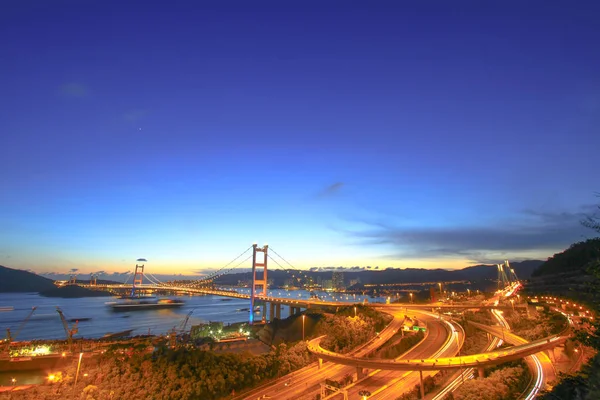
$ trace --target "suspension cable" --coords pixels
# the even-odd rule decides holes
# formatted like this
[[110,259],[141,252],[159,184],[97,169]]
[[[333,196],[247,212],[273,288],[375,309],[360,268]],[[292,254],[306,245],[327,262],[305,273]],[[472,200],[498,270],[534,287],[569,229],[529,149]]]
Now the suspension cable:
[[201,282],[212,279],[216,275],[230,265],[242,256],[254,246],[250,246],[244,251],[231,261],[219,269],[215,271],[203,278],[192,281],[191,284],[193,284],[197,282]]
[[131,271],[126,271],[130,274],[127,275],[127,279],[126,280],[123,284],[123,285],[127,284],[127,283],[129,279],[132,275]]
[[[252,258],[252,255],[250,255],[244,260],[239,263],[235,266],[228,269],[224,271],[219,274],[212,277],[210,279],[211,282],[220,277],[226,274],[234,269],[238,267]],[[196,284],[206,282],[206,280],[205,280],[201,282],[195,281]]]

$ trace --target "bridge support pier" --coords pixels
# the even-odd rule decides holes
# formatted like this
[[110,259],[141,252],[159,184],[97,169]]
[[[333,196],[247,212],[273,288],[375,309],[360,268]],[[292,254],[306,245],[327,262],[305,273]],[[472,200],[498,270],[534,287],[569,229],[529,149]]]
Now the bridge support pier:
[[269,302],[269,321],[273,321],[275,318],[275,305],[272,301],[270,304]]
[[483,366],[479,366],[477,369],[479,379],[480,378],[485,378],[485,371]]
[[551,348],[546,351],[547,354],[552,363],[556,363],[556,359],[554,351],[554,348]]
[[365,375],[365,370],[361,367],[357,367],[357,380],[359,380],[363,378],[366,374]]
[[276,304],[276,318],[281,319],[281,308],[282,308],[281,304]]
[[421,399],[425,399],[424,383],[423,378],[423,373],[420,369],[419,373],[420,381],[420,389]]

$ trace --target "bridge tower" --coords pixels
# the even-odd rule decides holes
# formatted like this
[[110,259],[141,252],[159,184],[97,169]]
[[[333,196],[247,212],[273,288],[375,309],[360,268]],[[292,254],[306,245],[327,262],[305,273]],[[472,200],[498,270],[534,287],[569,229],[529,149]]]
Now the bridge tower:
[[[268,245],[266,244],[261,248],[258,247],[256,243],[253,244],[252,269],[252,280],[251,289],[249,317],[249,324],[253,324],[254,320],[254,313],[256,290],[256,286],[262,286],[262,295],[266,296],[268,287],[267,272]],[[262,279],[257,279],[256,274],[256,267],[263,267],[263,272]],[[257,253],[263,253],[263,263],[257,262]]]
[[509,281],[504,268],[506,264],[497,264],[498,272],[498,290],[499,290],[503,289],[509,285]]
[[[136,286],[141,285],[143,280],[144,272],[144,264],[138,265],[136,262],[136,267],[132,286],[131,297],[134,297]],[[148,260],[141,258],[136,261],[139,262],[145,262]]]
[[518,278],[513,268],[511,268],[508,260],[505,260],[505,265],[506,267],[509,271],[509,278],[511,282],[518,282]]

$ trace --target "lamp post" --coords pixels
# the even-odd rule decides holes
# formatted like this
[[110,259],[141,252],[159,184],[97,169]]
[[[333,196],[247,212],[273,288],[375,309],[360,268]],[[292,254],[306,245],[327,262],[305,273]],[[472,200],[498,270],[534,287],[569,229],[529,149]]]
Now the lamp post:
[[413,293],[412,292],[408,295],[410,295],[410,302],[412,305],[413,301]]
[[440,295],[444,294],[442,292],[442,284],[441,282],[439,283],[438,284],[440,292]]
[[77,384],[79,372],[80,371],[80,367],[82,359],[83,354],[82,351],[79,355],[78,365],[77,367],[76,376],[74,384],[75,385]]
[[302,315],[302,339],[304,342],[305,338],[305,315]]
[[514,310],[514,299],[510,299],[511,304],[512,308],[513,312]]
[[357,316],[357,308],[355,305],[354,309],[355,313],[355,319]]

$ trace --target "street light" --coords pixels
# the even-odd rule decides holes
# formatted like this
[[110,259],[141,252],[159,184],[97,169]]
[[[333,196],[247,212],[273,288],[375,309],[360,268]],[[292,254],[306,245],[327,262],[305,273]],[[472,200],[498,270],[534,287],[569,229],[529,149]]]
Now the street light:
[[16,378],[12,378],[11,381],[14,387],[16,384]]
[[77,383],[78,377],[80,369],[80,367],[82,359],[83,353],[81,352],[79,356],[78,364],[77,368],[76,377],[74,384],[75,386]]
[[305,315],[302,315],[302,339],[304,342],[305,338]]
[[413,293],[412,292],[408,295],[410,295],[410,301],[412,304],[413,300]]
[[357,308],[355,305],[354,309],[355,313],[355,319],[357,316]]

